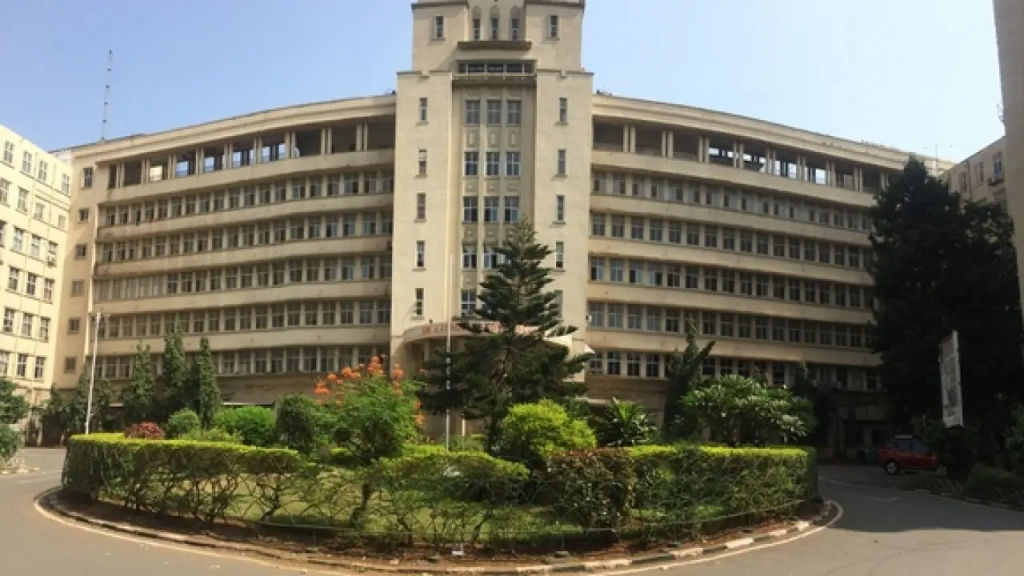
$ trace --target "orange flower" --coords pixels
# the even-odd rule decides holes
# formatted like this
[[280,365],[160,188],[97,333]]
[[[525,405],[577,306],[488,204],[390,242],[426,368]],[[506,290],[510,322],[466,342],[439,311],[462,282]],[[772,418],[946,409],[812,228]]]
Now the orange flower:
[[351,380],[360,376],[350,368],[346,366],[342,369],[341,374],[341,378],[344,380]]
[[393,380],[401,380],[405,374],[403,370],[396,366],[392,371],[391,375]]
[[329,391],[326,386],[322,381],[318,381],[315,386],[314,393],[315,395],[322,396],[329,394]]
[[336,383],[338,379],[337,375],[332,372],[327,375],[327,380],[331,382],[332,383]]
[[423,426],[425,422],[425,418],[423,414],[417,414],[415,418],[415,421],[418,426]]

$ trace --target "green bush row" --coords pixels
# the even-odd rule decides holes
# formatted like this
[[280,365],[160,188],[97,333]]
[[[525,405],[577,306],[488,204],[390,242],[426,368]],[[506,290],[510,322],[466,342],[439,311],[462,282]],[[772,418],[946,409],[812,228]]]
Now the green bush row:
[[208,522],[231,518],[292,526],[322,526],[363,534],[385,534],[409,541],[458,542],[590,534],[596,532],[626,533],[667,526],[690,525],[711,518],[769,510],[783,511],[813,494],[813,453],[797,448],[737,449],[682,445],[588,450],[550,454],[541,467],[503,460],[478,451],[447,452],[440,446],[407,446],[401,456],[358,468],[344,450],[335,450],[330,457],[334,464],[315,464],[291,449],[271,449],[209,442],[134,440],[110,433],[73,437],[69,443],[63,479],[65,491],[121,504],[132,509],[192,517]]

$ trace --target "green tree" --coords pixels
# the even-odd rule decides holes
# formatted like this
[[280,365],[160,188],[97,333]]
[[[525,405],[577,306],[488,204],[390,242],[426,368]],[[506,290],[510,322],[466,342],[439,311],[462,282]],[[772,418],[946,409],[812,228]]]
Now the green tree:
[[152,421],[158,418],[158,407],[149,346],[143,347],[140,342],[136,348],[136,352],[133,362],[132,376],[130,382],[121,390],[121,398],[123,405],[124,425],[129,425],[146,421]]
[[51,385],[49,398],[37,409],[44,428],[47,434],[55,433],[58,443],[63,443],[64,437],[70,429],[72,420],[71,407],[71,400],[64,395],[59,393],[55,385]]
[[192,366],[187,385],[188,390],[187,397],[193,398],[191,406],[199,417],[204,428],[209,428],[212,424],[216,415],[222,407],[222,399],[216,376],[216,369],[208,339],[204,337],[200,343],[200,352]]
[[668,430],[674,426],[680,414],[680,401],[701,379],[703,365],[710,354],[716,342],[711,341],[701,348],[697,343],[697,328],[693,318],[686,320],[685,332],[687,345],[682,353],[677,351],[672,354],[667,367],[668,385],[664,410],[663,429]]
[[876,194],[876,205],[869,211],[876,230],[870,235],[875,257],[870,266],[878,302],[870,332],[873,349],[881,356],[880,376],[889,397],[893,420],[900,425],[918,416],[933,418],[940,416],[941,400],[937,358],[940,341],[954,330],[959,332],[964,418],[999,428],[1009,421],[1009,406],[1020,400],[1024,369],[1020,347],[1021,319],[1012,223],[999,205],[967,202],[940,180],[929,175],[923,163],[913,158],[886,189]]
[[[550,342],[545,339],[574,334],[576,327],[562,325],[557,295],[546,288],[552,282],[551,271],[543,262],[552,252],[547,246],[537,242],[535,230],[527,220],[512,228],[505,243],[496,249],[501,262],[496,271],[481,282],[480,305],[473,320],[461,322],[460,326],[471,334],[462,351],[442,352],[426,363],[427,377],[421,396],[424,408],[430,412],[443,413],[449,410],[460,412],[466,419],[483,421],[486,448],[492,451],[500,435],[502,423],[511,406],[551,399],[564,404],[583,393],[584,385],[571,379],[583,369],[590,355],[573,355],[569,348]],[[450,387],[446,381],[450,361]],[[485,327],[496,324],[495,330]]]
[[[67,433],[75,434],[84,432],[88,400],[88,395],[92,364],[87,362],[79,376],[73,396],[68,404],[66,417]],[[92,408],[90,422],[90,432],[102,430],[109,426],[111,422],[111,404],[113,396],[113,391],[109,381],[97,374],[93,388]]]
[[182,333],[178,327],[173,327],[167,331],[164,337],[163,366],[163,374],[164,402],[163,411],[165,415],[170,415],[184,408],[194,407],[195,396],[189,385],[189,373],[184,349]]
[[767,386],[756,380],[735,375],[728,375],[699,385],[692,390],[682,399],[683,419],[692,434],[706,428],[710,431],[712,440],[735,446],[742,444],[752,444],[761,446],[774,441],[792,442],[806,436],[814,425],[813,409],[809,401],[795,396],[785,388]]
[[640,405],[630,402],[620,401],[613,398],[605,413],[598,418],[595,428],[597,439],[602,446],[611,447],[629,447],[643,445],[652,441],[657,431],[657,427],[652,423],[646,410]]
[[792,389],[793,394],[810,402],[815,420],[815,424],[808,434],[808,443],[814,446],[822,446],[828,442],[834,414],[834,399],[830,388],[814,381],[811,377],[805,363],[802,362],[798,364]]
[[17,424],[29,414],[29,405],[26,399],[17,393],[17,385],[12,381],[6,378],[0,377],[0,465],[10,458],[14,456],[21,443],[21,436],[12,429],[12,425]]

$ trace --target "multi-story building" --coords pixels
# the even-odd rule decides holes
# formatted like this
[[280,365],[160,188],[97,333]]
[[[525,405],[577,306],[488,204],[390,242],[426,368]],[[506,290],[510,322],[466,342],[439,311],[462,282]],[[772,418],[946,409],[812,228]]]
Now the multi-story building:
[[313,375],[383,353],[414,369],[453,332],[456,345],[464,335],[451,320],[474,309],[479,283],[498,262],[494,249],[511,224],[528,217],[553,253],[550,262],[565,321],[580,328],[569,345],[576,351],[595,350],[586,378],[592,397],[635,399],[658,411],[662,408],[667,355],[683,345],[686,322],[695,322],[702,338],[718,341],[704,374],[751,373],[756,367],[777,383],[791,382],[798,362],[807,362],[816,377],[862,398],[841,409],[838,441],[856,446],[884,426],[872,356],[864,334],[873,301],[867,263],[870,195],[904,166],[908,153],[709,110],[593,92],[593,75],[581,65],[583,0],[421,0],[414,5],[412,69],[399,73],[394,94],[279,109],[165,132],[97,143],[72,149],[77,174],[60,329],[64,388],[71,385],[91,349],[90,315],[102,312],[97,365],[114,382],[128,378],[137,341],[159,352],[163,333],[175,324],[184,330],[189,352],[206,335],[217,354],[222,389],[230,401],[268,403],[283,394],[311,389]]
[[1001,205],[1004,209],[1008,209],[1008,204],[1003,157],[1006,145],[1005,138],[1000,138],[951,168],[944,175],[951,189],[957,192],[966,200],[981,202],[991,202]]
[[71,166],[8,129],[0,124],[0,266],[2,325],[0,329],[0,377],[13,380],[33,405],[47,397],[53,378],[57,337],[55,325],[61,296],[63,255],[66,245],[71,187]]
[[[994,10],[1002,93],[1002,118],[1005,130],[1004,146],[1006,163],[1005,182],[1008,210],[1011,217],[1015,222],[1024,222],[1024,3],[1014,0],[994,0]],[[1019,227],[1015,236],[1018,270],[1024,270],[1024,238]],[[1022,290],[1024,295],[1024,274],[1019,274]]]

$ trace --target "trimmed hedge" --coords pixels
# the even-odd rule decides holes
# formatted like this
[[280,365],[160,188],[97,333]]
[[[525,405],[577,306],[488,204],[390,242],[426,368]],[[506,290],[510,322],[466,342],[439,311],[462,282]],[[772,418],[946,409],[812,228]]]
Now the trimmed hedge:
[[539,468],[496,458],[480,451],[446,452],[442,446],[408,445],[402,456],[355,468],[345,451],[334,451],[331,464],[311,462],[295,451],[206,442],[134,440],[113,433],[73,437],[69,442],[63,478],[64,491],[124,505],[131,509],[198,518],[206,523],[230,519],[264,522],[283,527],[324,528],[358,535],[441,545],[452,542],[561,543],[568,537],[586,538],[596,534],[645,536],[690,533],[707,521],[740,516],[746,521],[774,514],[785,515],[817,490],[813,452],[798,448],[738,449],[685,445],[586,450],[553,454]]

